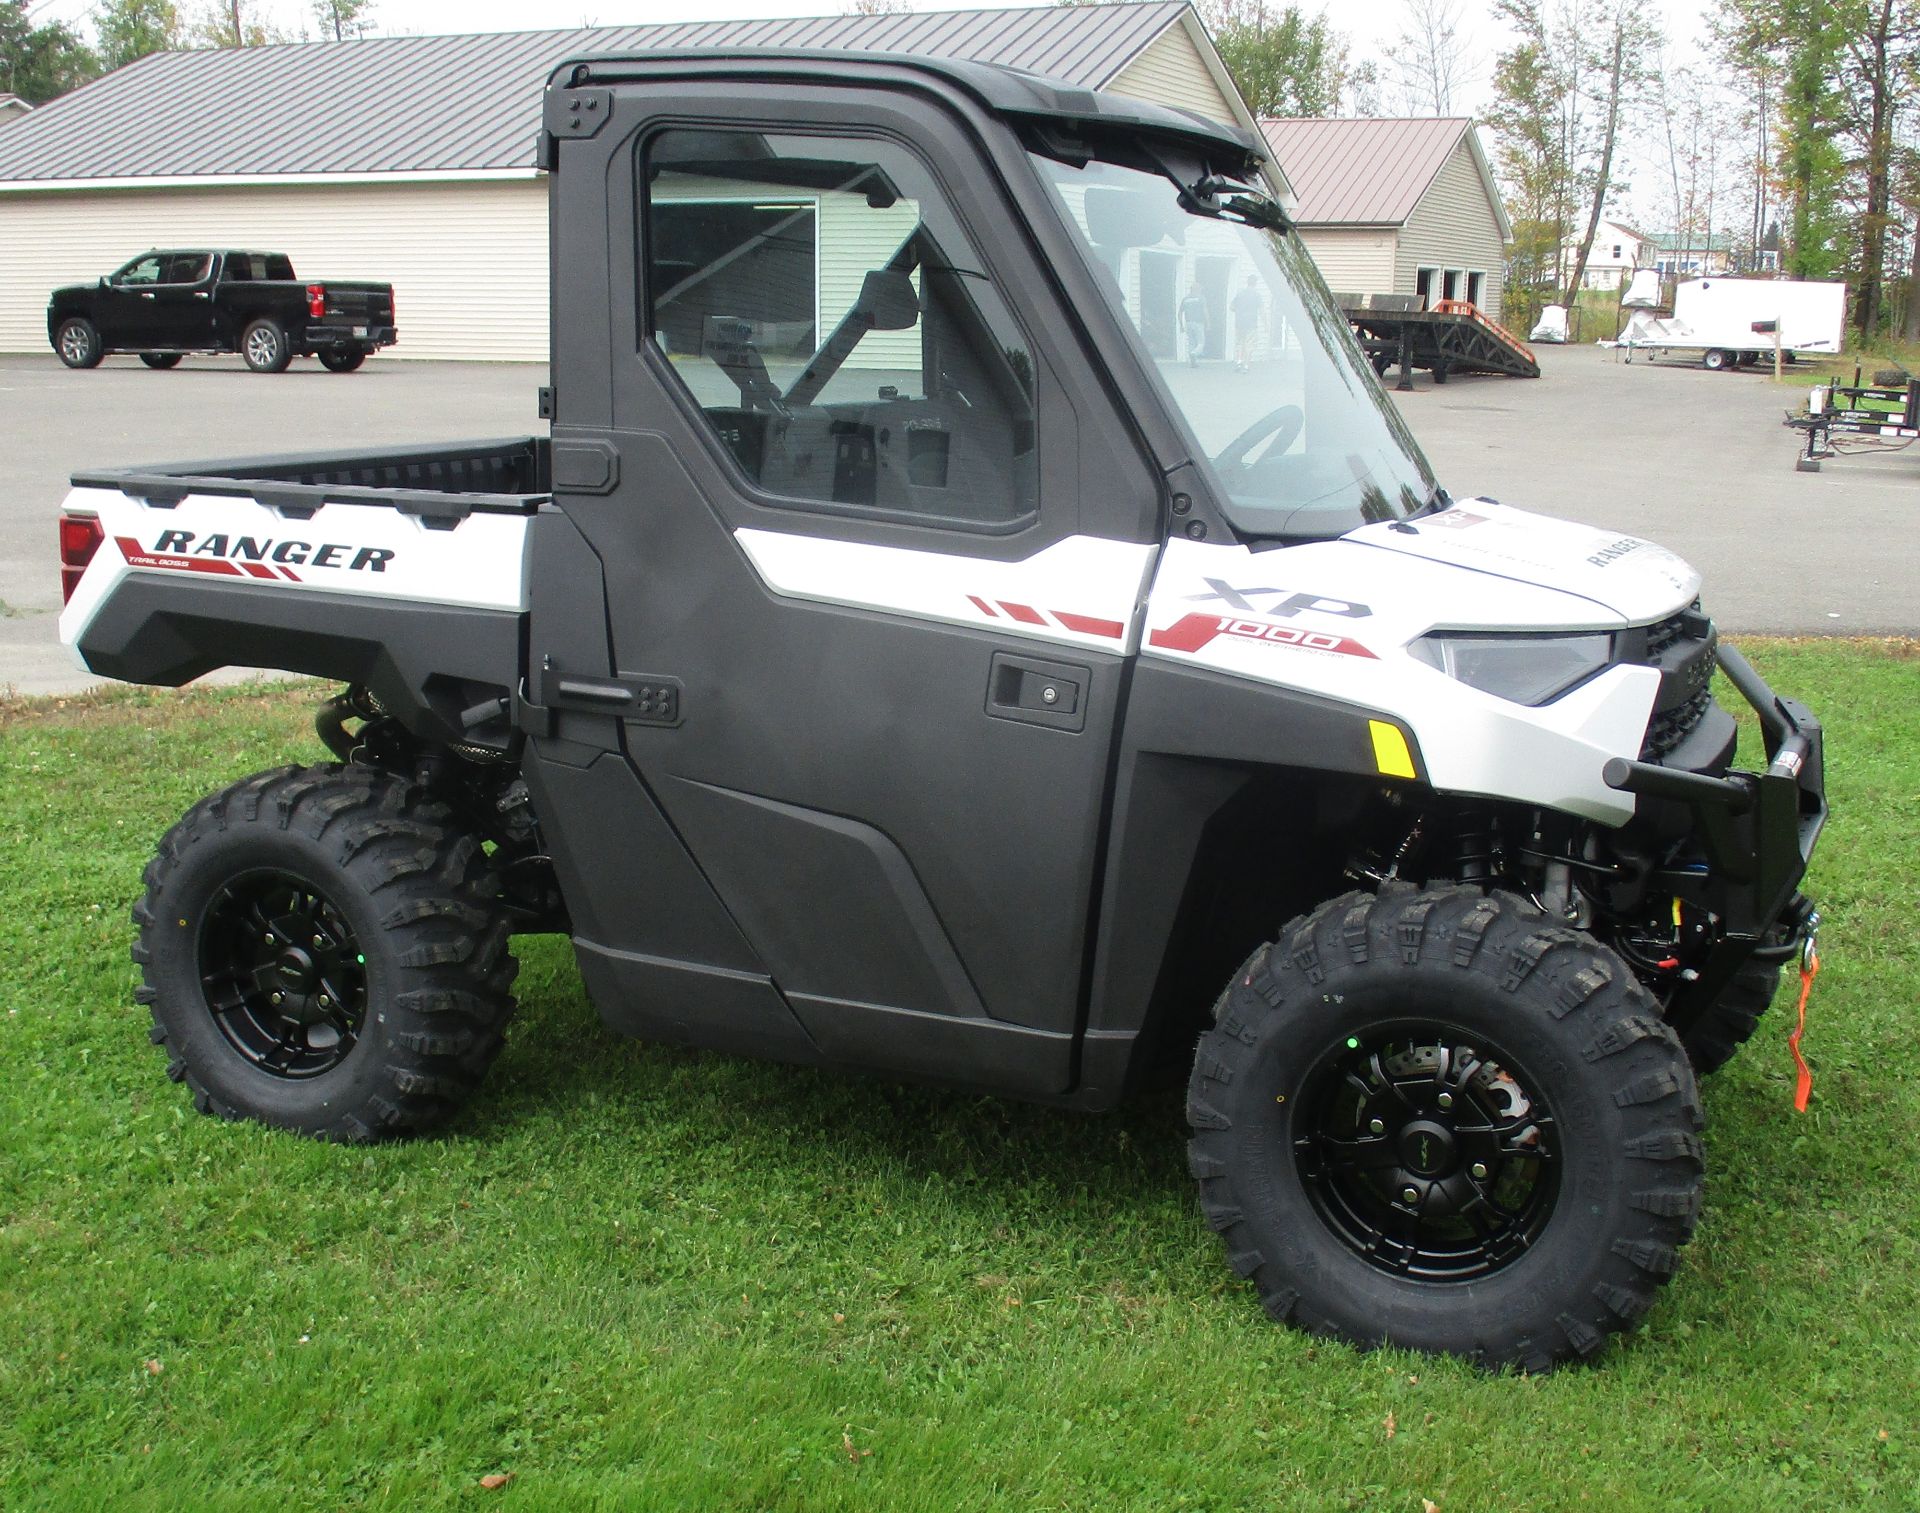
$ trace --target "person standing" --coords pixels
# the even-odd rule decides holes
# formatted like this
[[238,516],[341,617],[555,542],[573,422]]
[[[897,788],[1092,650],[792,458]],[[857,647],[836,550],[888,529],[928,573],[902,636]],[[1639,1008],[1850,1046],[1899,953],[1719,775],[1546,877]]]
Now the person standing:
[[1206,303],[1197,286],[1190,286],[1188,293],[1179,306],[1179,318],[1186,346],[1186,359],[1189,366],[1195,365],[1207,342],[1208,312]]
[[1264,304],[1259,290],[1257,276],[1249,275],[1244,286],[1235,294],[1231,303],[1231,310],[1235,321],[1237,370],[1243,372],[1248,370],[1256,349]]

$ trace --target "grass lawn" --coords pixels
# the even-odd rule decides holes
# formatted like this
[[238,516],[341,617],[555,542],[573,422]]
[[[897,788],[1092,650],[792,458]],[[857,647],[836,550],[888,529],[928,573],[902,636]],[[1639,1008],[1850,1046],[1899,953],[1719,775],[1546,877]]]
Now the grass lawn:
[[128,912],[150,845],[197,795],[265,765],[322,755],[307,726],[313,691],[127,695],[0,709],[0,927],[11,978],[0,1034],[0,1507],[23,1508],[540,1508],[1125,1508],[1445,1510],[1920,1508],[1920,1078],[1915,1077],[1920,891],[1920,645],[1755,642],[1756,665],[1827,720],[1835,817],[1811,880],[1828,920],[1807,1043],[1817,1074],[1811,1112],[1792,1112],[1785,1001],[1734,1066],[1707,1084],[1709,1203],[1697,1239],[1642,1330],[1595,1367],[1537,1379],[1485,1377],[1455,1363],[1316,1342],[1269,1324],[1196,1215],[1175,1098],[1104,1120],[620,1041],[599,1028],[561,941],[523,940],[522,1011],[488,1086],[446,1137],[406,1146],[351,1150],[198,1117],[163,1071],[132,998]]

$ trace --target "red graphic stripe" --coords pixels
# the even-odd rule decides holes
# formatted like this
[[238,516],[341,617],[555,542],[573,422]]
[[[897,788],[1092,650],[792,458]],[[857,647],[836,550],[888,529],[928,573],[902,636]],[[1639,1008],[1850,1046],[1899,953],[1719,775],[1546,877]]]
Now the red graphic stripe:
[[288,581],[298,582],[302,581],[297,574],[289,568],[283,566],[279,570]]
[[244,562],[240,564],[246,574],[255,578],[266,579],[277,581],[274,570],[262,564],[251,562]]
[[1120,640],[1125,632],[1121,622],[1054,610],[1053,615],[1065,628],[1080,633]]
[[1006,601],[998,601],[1001,609],[1012,618],[1021,623],[1044,626],[1047,622],[1044,616],[1030,606]]
[[1185,653],[1196,653],[1220,636],[1257,641],[1266,644],[1376,659],[1370,649],[1357,641],[1331,633],[1255,620],[1237,619],[1208,614],[1190,613],[1169,627],[1153,631],[1148,638],[1150,646]]
[[135,538],[115,537],[116,543],[129,565],[138,568],[153,568],[181,571],[191,571],[233,576],[242,576],[240,568],[225,560],[208,558],[204,559],[150,553]]
[[985,615],[990,618],[997,618],[996,612],[988,602],[976,595],[967,595],[969,601]]

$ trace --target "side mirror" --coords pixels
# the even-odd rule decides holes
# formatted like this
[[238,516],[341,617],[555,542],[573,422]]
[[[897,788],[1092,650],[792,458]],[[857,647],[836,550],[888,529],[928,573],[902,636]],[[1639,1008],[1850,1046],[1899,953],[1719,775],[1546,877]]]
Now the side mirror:
[[917,324],[921,314],[918,294],[908,273],[883,269],[867,271],[855,310],[869,319],[874,330],[907,330]]

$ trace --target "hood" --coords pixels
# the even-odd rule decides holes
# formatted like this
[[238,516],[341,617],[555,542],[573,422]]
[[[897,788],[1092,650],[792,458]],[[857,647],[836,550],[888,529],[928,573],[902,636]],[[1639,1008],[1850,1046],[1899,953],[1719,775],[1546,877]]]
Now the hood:
[[1635,624],[1656,622],[1691,604],[1701,589],[1700,574],[1676,554],[1645,540],[1503,506],[1489,500],[1469,499],[1441,512],[1409,522],[1364,526],[1340,539],[1581,597]]

